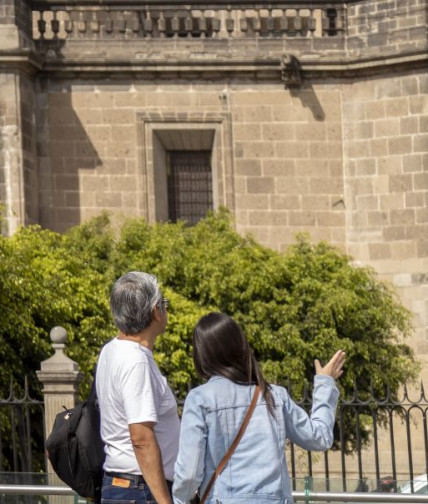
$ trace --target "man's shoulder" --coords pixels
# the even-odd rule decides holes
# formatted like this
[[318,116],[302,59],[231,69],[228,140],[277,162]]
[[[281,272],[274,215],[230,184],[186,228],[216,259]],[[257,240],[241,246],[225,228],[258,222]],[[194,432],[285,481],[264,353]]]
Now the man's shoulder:
[[150,365],[152,359],[146,354],[138,343],[131,341],[117,339],[119,338],[115,338],[106,344],[102,351],[107,361],[114,363],[116,365],[121,364],[132,365],[141,363]]

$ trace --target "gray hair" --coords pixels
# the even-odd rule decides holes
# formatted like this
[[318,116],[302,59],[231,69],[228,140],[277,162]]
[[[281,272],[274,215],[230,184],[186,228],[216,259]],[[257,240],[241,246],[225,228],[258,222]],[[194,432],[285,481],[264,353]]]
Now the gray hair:
[[134,335],[149,326],[152,320],[152,312],[157,304],[162,309],[162,295],[158,285],[157,278],[153,275],[135,270],[124,275],[117,280],[114,285],[111,294],[110,302],[113,318],[116,326],[124,335]]

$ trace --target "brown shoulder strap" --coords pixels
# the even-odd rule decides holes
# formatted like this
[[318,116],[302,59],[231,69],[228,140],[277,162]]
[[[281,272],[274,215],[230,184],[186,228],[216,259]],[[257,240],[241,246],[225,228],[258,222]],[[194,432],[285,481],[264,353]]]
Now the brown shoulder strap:
[[203,495],[200,500],[200,504],[203,504],[208,496],[214,483],[216,479],[224,469],[239,443],[248,425],[252,415],[257,403],[258,398],[260,394],[260,388],[258,384],[255,389],[254,394],[252,400],[242,424],[232,444],[217,467],[208,484]]

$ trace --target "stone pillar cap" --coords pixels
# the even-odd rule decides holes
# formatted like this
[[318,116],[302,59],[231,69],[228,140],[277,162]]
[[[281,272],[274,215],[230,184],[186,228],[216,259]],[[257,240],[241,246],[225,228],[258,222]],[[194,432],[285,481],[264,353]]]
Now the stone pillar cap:
[[50,331],[50,336],[55,353],[49,358],[42,362],[41,361],[40,369],[43,374],[48,373],[69,373],[76,374],[79,370],[78,364],[74,361],[64,354],[65,343],[67,339],[67,331],[62,326],[56,326]]

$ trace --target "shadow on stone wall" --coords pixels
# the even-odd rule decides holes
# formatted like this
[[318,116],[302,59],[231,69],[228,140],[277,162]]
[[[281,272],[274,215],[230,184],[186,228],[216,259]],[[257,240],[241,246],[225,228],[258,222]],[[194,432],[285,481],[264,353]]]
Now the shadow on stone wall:
[[[97,180],[96,168],[103,164],[97,150],[88,135],[87,130],[91,123],[91,113],[83,108],[78,115],[73,107],[72,98],[72,85],[66,82],[52,81],[48,78],[44,78],[41,83],[41,89],[38,97],[39,103],[39,123],[37,143],[40,179],[40,222],[42,226],[61,232],[81,222],[81,207],[95,207],[95,191],[101,189],[100,184]],[[93,177],[85,177],[83,172],[93,174]],[[81,187],[84,179],[85,186]]]
[[325,121],[325,113],[312,86],[307,84],[301,89],[290,89],[291,95],[295,98],[299,98],[302,104],[302,106],[310,109],[312,113],[313,117],[316,121]]

